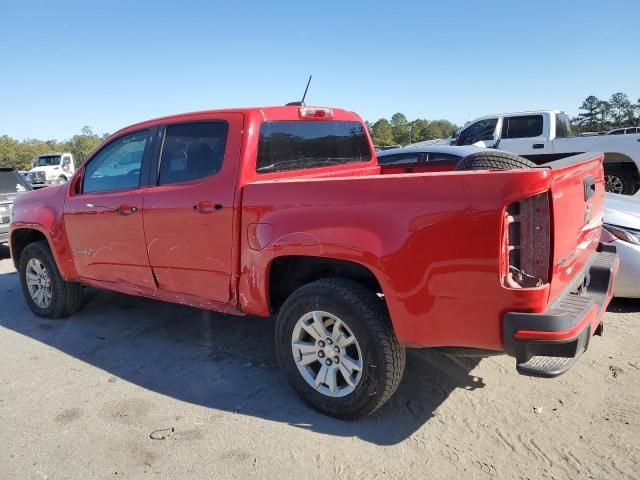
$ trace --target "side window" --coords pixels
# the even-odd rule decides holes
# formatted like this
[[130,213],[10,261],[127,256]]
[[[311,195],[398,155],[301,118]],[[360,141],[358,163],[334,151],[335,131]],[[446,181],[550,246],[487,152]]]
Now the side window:
[[149,130],[144,130],[115,139],[104,148],[86,165],[83,187],[83,193],[99,192],[139,187],[140,170],[144,153],[149,137]]
[[624,134],[625,130],[623,129],[616,129],[618,130],[614,130],[609,134],[614,135],[620,135]]
[[227,122],[222,121],[169,125],[166,129],[162,150],[159,173],[159,185],[178,183],[203,178],[219,172],[222,167],[228,128]]
[[497,123],[497,118],[486,119],[475,122],[460,132],[458,139],[457,145],[471,145],[479,141],[483,141],[492,140]]
[[556,114],[556,138],[564,138],[572,136],[570,119],[567,115],[563,114]]
[[503,120],[502,133],[501,138],[505,139],[526,138],[537,137],[541,135],[543,130],[543,119],[542,115],[528,115],[526,116],[521,116],[505,117]]

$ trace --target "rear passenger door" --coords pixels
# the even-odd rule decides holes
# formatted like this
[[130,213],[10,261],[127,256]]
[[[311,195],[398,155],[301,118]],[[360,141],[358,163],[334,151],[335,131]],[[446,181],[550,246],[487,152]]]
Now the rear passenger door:
[[500,139],[499,149],[516,153],[537,163],[543,163],[548,160],[547,155],[553,153],[553,149],[547,135],[545,135],[544,118],[542,114],[534,114],[532,115],[521,115],[507,116],[503,117]]
[[225,113],[212,118],[184,123],[167,124],[159,133],[160,141],[150,175],[151,186],[145,190],[143,202],[143,221],[150,264],[158,288],[167,292],[194,296],[204,300],[225,303],[229,301],[234,243],[238,241],[234,234],[234,206],[243,123],[243,115],[238,113]]

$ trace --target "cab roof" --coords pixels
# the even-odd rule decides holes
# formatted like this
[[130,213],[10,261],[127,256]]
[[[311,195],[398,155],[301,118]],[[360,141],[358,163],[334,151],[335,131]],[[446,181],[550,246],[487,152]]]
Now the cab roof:
[[342,109],[331,107],[313,106],[309,105],[301,106],[296,105],[292,106],[286,106],[246,107],[205,110],[175,114],[160,117],[136,123],[123,128],[113,133],[110,137],[114,137],[126,132],[140,128],[147,128],[167,123],[177,123],[186,122],[194,119],[226,113],[239,113],[243,114],[247,117],[256,114],[262,117],[263,121],[276,120],[304,120],[299,117],[299,108],[306,108],[330,109],[333,113],[333,120],[346,121],[363,121],[356,113]]

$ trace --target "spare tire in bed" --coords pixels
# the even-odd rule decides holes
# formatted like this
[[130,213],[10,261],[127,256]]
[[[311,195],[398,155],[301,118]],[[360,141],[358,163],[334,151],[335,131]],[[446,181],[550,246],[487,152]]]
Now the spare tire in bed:
[[535,163],[520,156],[509,152],[491,150],[487,150],[471,154],[461,159],[456,165],[455,170],[505,170],[531,168],[538,166]]

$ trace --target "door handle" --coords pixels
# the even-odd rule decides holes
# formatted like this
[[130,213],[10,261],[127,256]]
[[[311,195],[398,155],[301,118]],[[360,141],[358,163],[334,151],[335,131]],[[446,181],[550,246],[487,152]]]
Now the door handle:
[[533,144],[533,149],[540,149],[544,148],[544,144]]
[[86,203],[86,207],[91,208],[98,208],[102,209],[106,211],[112,211],[119,214],[124,215],[128,215],[137,212],[137,207],[126,204],[123,204],[117,207],[110,207],[101,205],[97,205],[92,203]]
[[126,204],[121,205],[115,209],[115,212],[121,215],[129,215],[137,212],[137,207]]
[[201,201],[193,205],[193,209],[201,213],[211,213],[215,210],[219,210],[223,208],[223,205],[219,204],[214,204],[210,201]]

